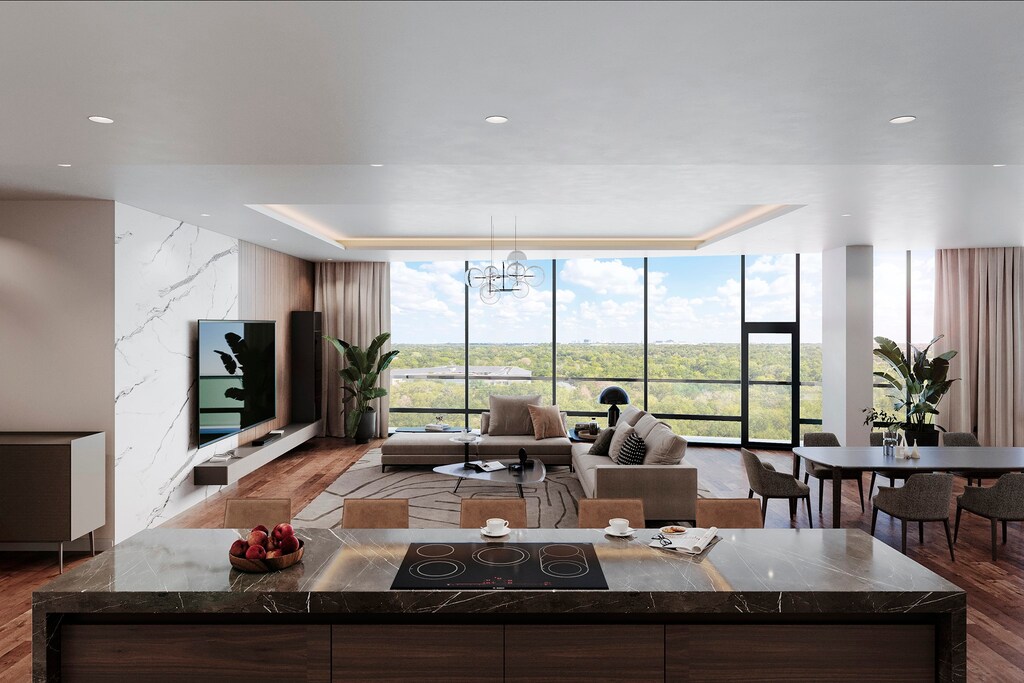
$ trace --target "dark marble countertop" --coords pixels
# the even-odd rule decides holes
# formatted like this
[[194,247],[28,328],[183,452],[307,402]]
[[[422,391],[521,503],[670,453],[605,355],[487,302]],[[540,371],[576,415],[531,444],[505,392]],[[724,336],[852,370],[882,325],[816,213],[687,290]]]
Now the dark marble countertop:
[[675,613],[938,613],[964,609],[967,600],[961,589],[860,530],[814,529],[721,530],[720,541],[696,558],[647,547],[655,530],[642,531],[631,540],[607,537],[599,530],[530,529],[513,531],[507,542],[593,542],[610,590],[450,590],[394,591],[389,588],[410,542],[481,542],[485,540],[476,530],[446,529],[381,530],[299,529],[306,548],[303,562],[287,570],[266,574],[243,574],[230,568],[226,550],[239,533],[232,530],[152,529],[139,534],[70,571],[33,593],[35,613],[242,613],[253,612],[360,613],[509,613],[570,612],[671,614]]

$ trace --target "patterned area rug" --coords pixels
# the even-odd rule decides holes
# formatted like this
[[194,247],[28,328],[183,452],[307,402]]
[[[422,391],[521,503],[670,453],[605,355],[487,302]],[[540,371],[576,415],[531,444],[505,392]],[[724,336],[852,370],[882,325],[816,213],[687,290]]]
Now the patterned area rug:
[[[458,527],[461,499],[474,497],[493,498],[501,497],[514,498],[518,495],[514,485],[496,485],[469,479],[463,481],[457,494],[453,492],[457,482],[456,478],[435,473],[428,466],[408,467],[390,467],[382,474],[380,466],[381,449],[371,449],[294,518],[294,523],[303,527],[330,528],[341,524],[344,498],[407,498],[410,505],[410,526],[414,528],[433,528]],[[523,487],[529,527],[552,528],[578,528],[577,502],[584,494],[574,473],[566,466],[555,466],[547,470],[545,481],[539,485]]]

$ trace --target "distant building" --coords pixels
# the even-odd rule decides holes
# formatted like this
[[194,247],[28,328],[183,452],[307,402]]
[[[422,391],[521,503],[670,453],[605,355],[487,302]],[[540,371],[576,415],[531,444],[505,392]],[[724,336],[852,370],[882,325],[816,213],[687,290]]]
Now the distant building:
[[[449,365],[425,368],[419,368],[392,370],[391,381],[397,383],[407,380],[420,380],[461,381],[465,379],[462,366]],[[469,366],[469,378],[474,379],[486,379],[497,384],[532,378],[532,371],[514,366]]]

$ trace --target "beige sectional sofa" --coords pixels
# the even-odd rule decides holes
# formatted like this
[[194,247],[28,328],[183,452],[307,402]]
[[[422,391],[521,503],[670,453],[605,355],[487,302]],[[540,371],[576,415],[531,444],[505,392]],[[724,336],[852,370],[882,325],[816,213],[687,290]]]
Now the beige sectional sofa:
[[[589,454],[591,443],[573,443],[566,437],[537,439],[531,434],[496,436],[487,433],[488,414],[484,413],[481,422],[482,432],[479,444],[470,447],[470,458],[499,459],[514,459],[520,448],[526,448],[529,457],[542,461],[547,466],[572,466],[587,498],[638,498],[643,499],[646,517],[651,520],[694,521],[697,495],[697,469],[683,460],[677,464],[617,465],[609,456]],[[382,470],[389,466],[436,465],[460,462],[464,457],[464,444],[451,442],[452,433],[415,433],[401,432],[393,435],[382,445]],[[625,410],[620,418],[620,425],[637,422],[645,413],[630,407]]]

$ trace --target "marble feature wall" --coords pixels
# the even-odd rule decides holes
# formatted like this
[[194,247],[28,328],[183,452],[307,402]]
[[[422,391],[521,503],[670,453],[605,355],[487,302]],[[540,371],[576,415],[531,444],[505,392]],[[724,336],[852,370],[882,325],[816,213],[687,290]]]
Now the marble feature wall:
[[115,207],[115,442],[114,446],[115,532],[117,542],[162,522],[216,492],[220,487],[197,487],[192,484],[192,466],[216,453],[236,447],[237,439],[227,439],[198,453],[193,424],[196,418],[195,340],[197,319],[238,318],[239,265],[238,240],[119,203]]

